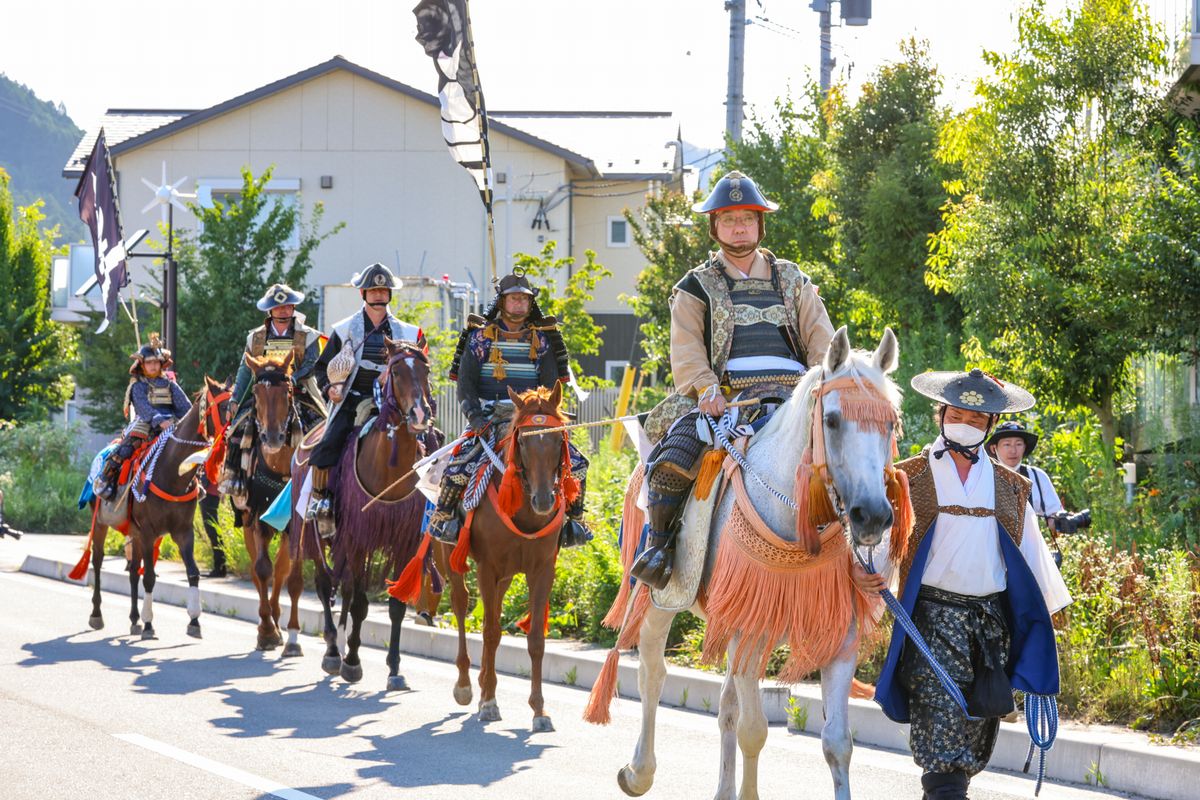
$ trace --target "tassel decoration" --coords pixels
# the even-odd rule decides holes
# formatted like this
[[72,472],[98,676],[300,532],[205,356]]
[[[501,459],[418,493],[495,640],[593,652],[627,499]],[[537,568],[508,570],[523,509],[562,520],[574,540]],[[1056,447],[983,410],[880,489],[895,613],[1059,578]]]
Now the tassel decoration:
[[470,532],[475,510],[471,510],[461,528],[458,540],[448,560],[449,567],[456,573],[465,574],[468,569],[468,558],[470,550]]
[[583,719],[591,724],[606,725],[611,721],[610,704],[617,694],[619,659],[619,650],[615,647],[608,652],[604,664],[590,693],[588,702],[583,713]]
[[387,582],[387,594],[405,603],[415,603],[420,595],[424,562],[432,541],[430,534],[425,533],[417,552],[403,569],[396,580]]
[[726,453],[721,449],[713,449],[704,453],[694,484],[693,493],[697,500],[706,500],[710,494],[726,458]]

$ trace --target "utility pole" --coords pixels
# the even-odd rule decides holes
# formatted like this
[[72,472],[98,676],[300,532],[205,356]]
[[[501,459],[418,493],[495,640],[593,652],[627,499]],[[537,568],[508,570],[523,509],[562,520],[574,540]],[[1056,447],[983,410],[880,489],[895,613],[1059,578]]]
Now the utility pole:
[[836,64],[836,60],[832,55],[832,48],[831,33],[832,25],[831,14],[832,0],[813,0],[810,7],[819,14],[820,39],[820,89],[822,97],[827,96],[831,86],[832,71]]
[[725,0],[724,7],[730,14],[730,26],[728,72],[726,134],[732,141],[741,142],[744,98],[743,91],[745,30],[746,29],[745,0]]

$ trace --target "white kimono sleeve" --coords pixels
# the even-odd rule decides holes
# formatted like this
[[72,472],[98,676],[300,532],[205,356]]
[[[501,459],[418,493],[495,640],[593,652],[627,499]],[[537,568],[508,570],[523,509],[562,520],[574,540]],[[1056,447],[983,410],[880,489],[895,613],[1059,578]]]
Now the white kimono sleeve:
[[1072,599],[1059,570],[1054,563],[1052,555],[1042,536],[1032,507],[1026,504],[1020,550],[1041,590],[1048,611],[1052,614],[1070,604]]

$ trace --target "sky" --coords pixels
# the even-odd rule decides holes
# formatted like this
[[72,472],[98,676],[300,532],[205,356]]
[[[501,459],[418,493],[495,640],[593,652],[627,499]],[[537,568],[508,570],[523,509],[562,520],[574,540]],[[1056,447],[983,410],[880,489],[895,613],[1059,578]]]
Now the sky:
[[[5,36],[0,55],[0,72],[32,88],[40,98],[63,103],[77,124],[91,129],[107,108],[205,108],[338,55],[432,94],[437,89],[431,64],[415,41],[414,0],[108,0],[39,0],[4,4]],[[656,110],[676,113],[686,140],[704,146],[720,145],[725,123],[729,18],[722,0],[471,0],[470,9],[482,87],[492,110]],[[882,65],[898,58],[898,42],[912,35],[925,41],[943,79],[945,100],[958,109],[970,105],[973,83],[984,73],[983,50],[1010,50],[1015,40],[1017,3],[1006,0],[874,0],[872,19],[867,27],[838,27],[833,30],[834,78],[846,82],[850,95]],[[768,115],[774,99],[816,77],[819,66],[818,16],[804,0],[748,0],[744,91],[749,105]],[[1191,0],[1150,0],[1153,15],[1176,30],[1183,28]],[[1068,0],[1045,0],[1050,11],[1062,10]]]

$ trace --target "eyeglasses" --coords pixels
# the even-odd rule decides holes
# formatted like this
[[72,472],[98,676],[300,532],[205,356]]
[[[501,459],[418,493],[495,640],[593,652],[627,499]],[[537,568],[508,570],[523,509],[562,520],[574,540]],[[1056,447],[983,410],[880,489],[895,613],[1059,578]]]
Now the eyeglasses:
[[718,214],[716,222],[718,226],[724,228],[735,228],[742,227],[749,228],[757,225],[757,215],[751,212],[740,213]]

